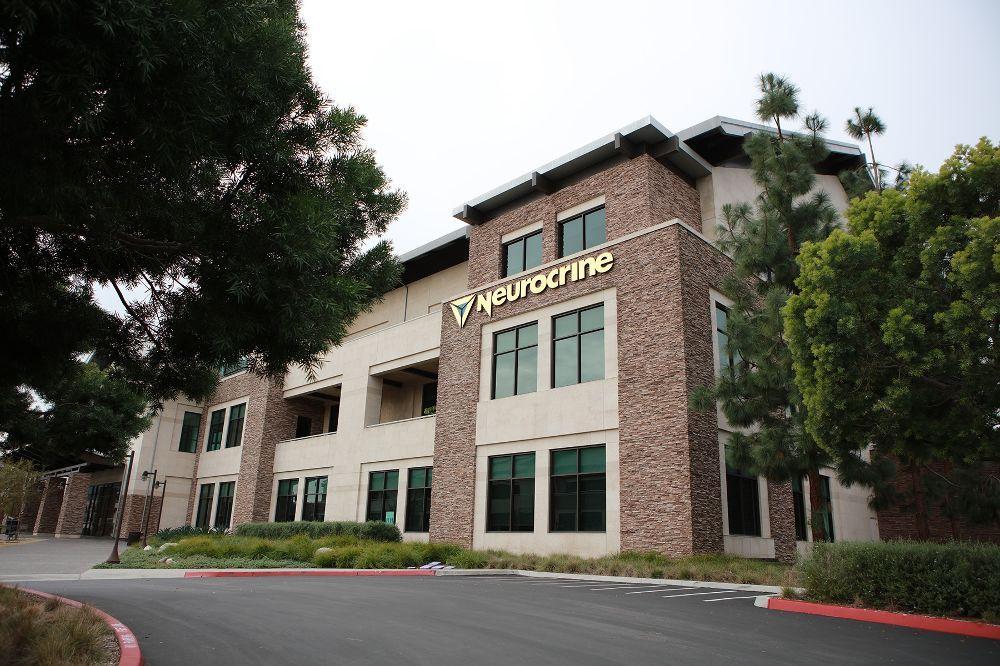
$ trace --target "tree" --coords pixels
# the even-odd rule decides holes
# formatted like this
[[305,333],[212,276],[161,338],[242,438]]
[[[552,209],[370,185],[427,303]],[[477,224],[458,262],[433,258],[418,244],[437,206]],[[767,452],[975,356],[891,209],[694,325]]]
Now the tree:
[[735,269],[723,288],[734,301],[728,315],[728,348],[720,351],[734,360],[725,364],[714,386],[696,391],[693,400],[695,408],[715,411],[717,400],[729,423],[739,429],[731,437],[726,458],[730,464],[777,482],[809,476],[814,538],[824,539],[819,472],[829,459],[804,426],[805,408],[795,385],[792,359],[785,342],[782,309],[795,288],[798,267],[795,260],[803,243],[823,239],[837,222],[837,214],[824,191],[813,191],[816,164],[826,157],[828,151],[820,135],[826,124],[816,113],[805,117],[806,134],[787,134],[780,124],[799,116],[798,89],[786,79],[770,73],[760,77],[757,112],[760,119],[774,124],[778,132],[760,131],[748,137],[743,147],[751,162],[752,175],[761,192],[755,202],[724,206],[724,224],[719,227],[720,247],[732,256]]
[[[795,366],[795,380],[806,406],[805,429],[832,458],[846,480],[873,486],[877,505],[901,501],[914,511],[918,536],[929,537],[928,504],[940,503],[947,513],[991,521],[1000,519],[1000,477],[982,473],[984,464],[1000,462],[1000,238],[1000,149],[984,137],[975,147],[960,146],[935,175],[918,169],[903,191],[888,190],[854,201],[848,211],[848,229],[802,247],[798,290],[785,307],[786,332]],[[910,480],[908,492],[900,498],[889,483],[896,472],[891,460],[898,460]],[[865,452],[873,446],[872,463]],[[944,472],[932,463],[944,462]]]
[[853,198],[862,196],[867,192],[873,189],[878,192],[883,191],[890,169],[896,173],[893,186],[897,189],[904,187],[914,168],[905,161],[892,168],[879,163],[876,159],[874,151],[873,135],[880,136],[886,132],[886,125],[870,106],[867,111],[855,106],[854,117],[846,119],[845,128],[850,136],[858,141],[864,140],[868,145],[870,161],[855,170],[846,171],[840,174],[840,179],[849,197]]
[[26,461],[9,461],[5,460],[0,463],[0,516],[15,516],[19,515],[25,503],[35,491],[39,475],[30,462]]
[[[78,374],[80,353],[95,351],[107,375],[153,403],[181,392],[199,399],[215,388],[218,365],[246,358],[253,372],[279,378],[292,363],[311,367],[325,350],[341,341],[352,320],[398,283],[400,270],[387,241],[373,242],[405,205],[404,195],[392,187],[361,138],[366,119],[351,108],[335,107],[313,81],[306,64],[303,30],[294,0],[161,1],[63,0],[31,4],[14,0],[0,9],[0,304],[6,318],[0,362],[0,406],[16,411],[0,413],[0,424],[25,418],[25,391],[45,393]],[[120,300],[121,314],[108,314],[95,303],[94,285],[108,285]]]

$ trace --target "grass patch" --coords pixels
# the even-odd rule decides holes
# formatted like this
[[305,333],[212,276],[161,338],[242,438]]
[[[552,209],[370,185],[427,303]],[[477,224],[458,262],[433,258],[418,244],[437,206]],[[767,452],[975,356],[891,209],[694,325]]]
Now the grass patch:
[[108,647],[114,645],[114,635],[105,623],[87,608],[74,608],[49,599],[44,599],[10,588],[0,588],[0,651],[3,663],[13,666],[60,666],[68,664],[96,664],[117,663],[116,655]]
[[[736,583],[794,586],[799,584],[798,573],[794,568],[781,564],[726,555],[702,555],[676,559],[653,553],[624,553],[595,558],[585,558],[569,555],[518,555],[500,551],[470,551],[451,544],[373,541],[345,534],[312,538],[303,534],[279,539],[211,534],[185,538],[161,553],[130,548],[121,554],[121,565],[98,565],[102,568],[275,568],[308,567],[374,569],[418,567],[435,560],[458,568],[479,569],[520,569],[550,572],[712,581]],[[166,557],[173,559],[170,565],[159,561]]]
[[893,541],[877,543],[816,543],[810,556],[801,563],[806,597],[811,600],[933,615],[983,619],[1000,623],[1000,545],[954,542],[945,544]]

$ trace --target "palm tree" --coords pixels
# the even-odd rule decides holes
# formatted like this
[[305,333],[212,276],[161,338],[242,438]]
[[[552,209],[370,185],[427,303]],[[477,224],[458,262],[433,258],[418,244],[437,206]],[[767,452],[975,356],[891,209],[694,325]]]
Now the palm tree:
[[865,112],[859,107],[854,108],[855,117],[846,120],[846,131],[853,138],[857,140],[866,139],[868,143],[871,156],[871,165],[872,177],[877,193],[883,190],[881,169],[875,158],[872,139],[872,135],[882,135],[886,129],[884,122],[877,116],[870,106]]

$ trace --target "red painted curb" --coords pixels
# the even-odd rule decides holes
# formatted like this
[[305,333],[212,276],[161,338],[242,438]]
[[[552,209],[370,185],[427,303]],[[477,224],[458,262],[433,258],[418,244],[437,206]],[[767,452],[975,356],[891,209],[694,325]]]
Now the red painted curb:
[[20,587],[13,585],[3,585],[37,596],[56,600],[63,604],[78,608],[87,608],[100,617],[114,631],[120,650],[119,666],[143,666],[144,659],[136,638],[132,631],[124,624],[109,614],[97,608],[72,599],[24,587]]
[[915,615],[879,610],[865,609],[778,598],[771,598],[766,601],[768,609],[884,624],[975,637],[1000,640],[1000,626],[969,621],[920,615]]
[[313,571],[290,571],[278,569],[273,570],[257,571],[234,570],[222,571],[189,571],[184,573],[184,578],[244,577],[278,577],[301,576],[434,576],[435,570],[341,570],[331,571],[318,569]]

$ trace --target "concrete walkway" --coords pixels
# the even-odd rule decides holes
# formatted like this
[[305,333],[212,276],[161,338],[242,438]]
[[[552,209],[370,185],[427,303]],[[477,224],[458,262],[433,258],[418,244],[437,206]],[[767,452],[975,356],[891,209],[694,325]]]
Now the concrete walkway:
[[4,543],[0,548],[0,581],[50,580],[63,578],[76,579],[95,564],[104,561],[110,553],[112,541],[106,538],[55,539],[50,536],[44,537],[24,537],[24,542]]

